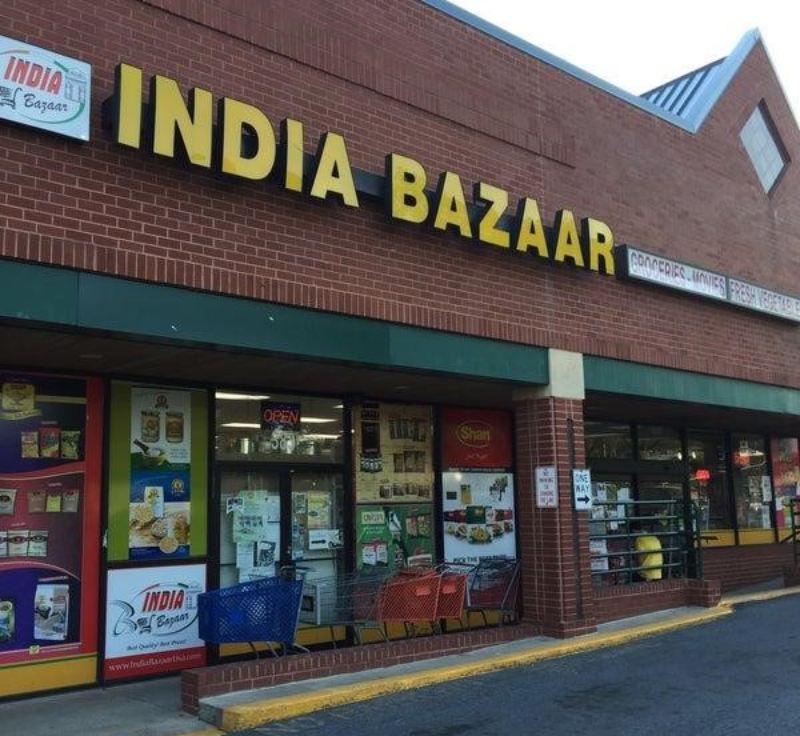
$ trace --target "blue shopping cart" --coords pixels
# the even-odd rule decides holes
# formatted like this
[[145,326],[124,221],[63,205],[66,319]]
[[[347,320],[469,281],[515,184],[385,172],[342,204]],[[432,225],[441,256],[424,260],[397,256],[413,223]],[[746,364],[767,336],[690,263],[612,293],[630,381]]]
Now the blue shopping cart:
[[256,653],[254,642],[265,642],[274,655],[278,654],[273,643],[280,643],[284,653],[291,647],[307,651],[295,642],[295,638],[304,583],[302,579],[286,579],[283,575],[243,583],[227,588],[206,592],[198,596],[199,637],[209,643],[248,642]]

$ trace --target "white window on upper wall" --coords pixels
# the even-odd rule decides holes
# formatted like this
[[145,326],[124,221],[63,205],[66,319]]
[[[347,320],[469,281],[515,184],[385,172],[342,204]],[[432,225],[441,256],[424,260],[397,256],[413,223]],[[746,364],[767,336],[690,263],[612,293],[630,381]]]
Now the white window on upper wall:
[[788,157],[766,109],[763,103],[756,107],[740,132],[740,138],[749,156],[765,192],[770,192],[788,162]]

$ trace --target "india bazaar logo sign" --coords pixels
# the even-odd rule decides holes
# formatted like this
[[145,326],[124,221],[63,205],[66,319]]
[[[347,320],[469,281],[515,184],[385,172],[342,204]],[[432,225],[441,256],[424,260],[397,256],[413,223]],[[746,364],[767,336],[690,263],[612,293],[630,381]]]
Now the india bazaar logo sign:
[[89,140],[91,68],[88,64],[33,46],[0,35],[0,117],[19,124],[38,128],[82,140]]

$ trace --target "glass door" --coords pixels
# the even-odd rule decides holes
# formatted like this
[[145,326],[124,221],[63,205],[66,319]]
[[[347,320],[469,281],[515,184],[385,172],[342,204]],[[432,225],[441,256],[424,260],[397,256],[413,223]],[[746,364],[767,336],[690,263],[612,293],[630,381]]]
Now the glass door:
[[282,531],[281,473],[272,470],[226,469],[219,473],[219,516],[220,544],[219,548],[220,572],[219,587],[223,588],[251,580],[275,575],[281,560],[281,540],[286,538]]
[[343,572],[345,563],[344,550],[344,520],[343,481],[341,472],[323,472],[305,469],[290,471],[291,507],[291,536],[290,551],[291,561],[302,570],[309,581],[320,578],[332,578]]

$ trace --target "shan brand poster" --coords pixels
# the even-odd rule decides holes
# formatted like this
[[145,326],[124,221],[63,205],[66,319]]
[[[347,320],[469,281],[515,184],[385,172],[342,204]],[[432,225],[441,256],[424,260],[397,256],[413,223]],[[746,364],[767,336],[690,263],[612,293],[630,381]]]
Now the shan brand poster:
[[508,412],[492,410],[450,408],[442,412],[442,492],[444,555],[447,561],[474,564],[485,558],[516,558],[516,525],[512,447],[512,432],[511,417]]
[[131,470],[129,520],[129,552],[131,560],[171,558],[188,556],[190,551],[191,451],[191,392],[144,387],[136,387],[131,390]]
[[206,571],[205,565],[175,566],[112,570],[108,574],[104,675],[107,680],[128,678],[204,665],[206,659],[204,642],[199,639],[197,596],[205,591]]

